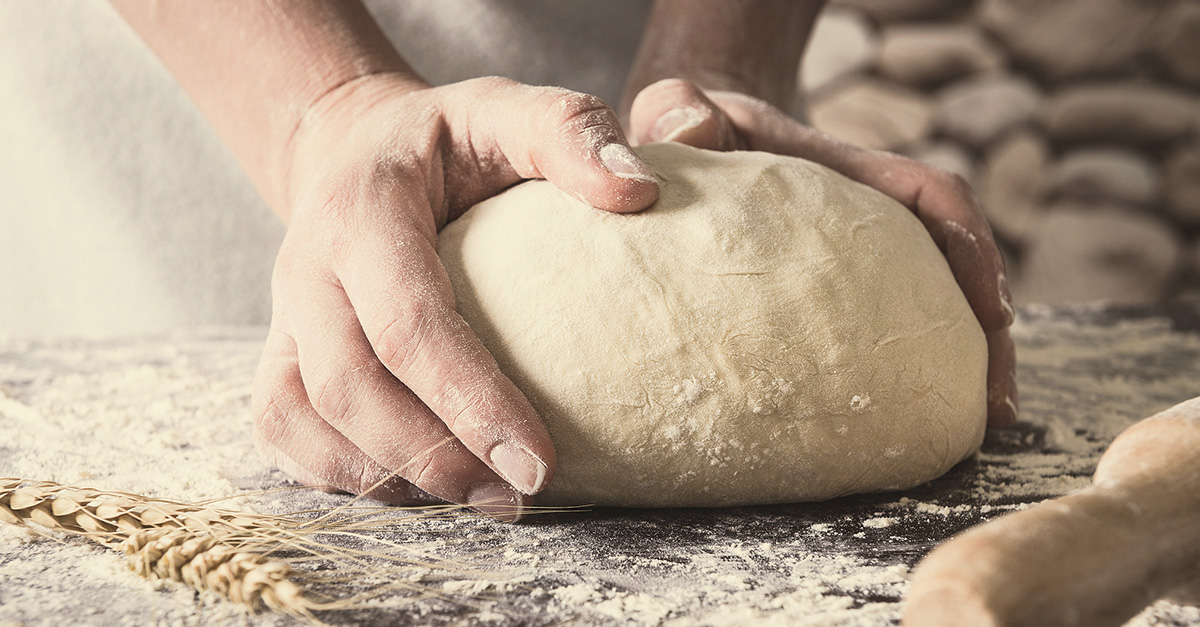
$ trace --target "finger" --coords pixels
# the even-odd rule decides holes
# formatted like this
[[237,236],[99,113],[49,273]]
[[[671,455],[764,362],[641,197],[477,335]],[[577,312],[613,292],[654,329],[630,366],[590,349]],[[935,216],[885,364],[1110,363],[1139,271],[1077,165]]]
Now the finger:
[[988,428],[1001,428],[1010,426],[1016,421],[1019,411],[1019,398],[1015,376],[1015,347],[1007,327],[986,334],[988,347],[987,399],[988,409]]
[[467,449],[419,399],[384,368],[368,343],[344,292],[335,284],[315,277],[290,283],[280,294],[292,304],[289,325],[297,340],[297,360],[307,399],[322,421],[381,466],[395,472],[431,495],[457,503],[464,503],[491,514],[503,507],[516,516],[529,499],[517,492]]
[[702,90],[690,82],[678,79],[664,79],[648,86],[639,93],[630,108],[630,136],[635,145],[653,142],[676,142],[713,150],[734,150],[740,147],[732,125],[718,106],[704,94]]
[[1007,328],[1013,322],[1014,312],[1003,259],[973,191],[962,177],[909,160],[892,157],[883,160],[877,153],[864,156],[864,169],[875,167],[885,171],[889,161],[904,161],[884,174],[875,174],[867,178],[884,187],[881,191],[888,193],[913,209],[944,253],[951,268],[968,301],[986,332]]
[[462,82],[455,87],[466,92],[450,99],[445,114],[455,142],[468,145],[458,147],[462,154],[475,154],[483,163],[501,162],[505,167],[480,169],[483,184],[475,186],[477,195],[488,195],[521,179],[540,178],[549,180],[562,190],[594,207],[615,212],[639,211],[651,205],[658,197],[658,183],[651,170],[630,148],[614,112],[598,97],[557,88],[533,87],[502,79],[491,78]]
[[[551,477],[556,460],[549,433],[528,400],[501,371],[491,355],[456,311],[453,291],[431,241],[414,227],[396,227],[394,239],[364,235],[336,269],[348,297],[378,360],[414,393],[466,447],[514,487],[526,494],[537,494]],[[402,205],[405,199],[394,196],[391,206]]]
[[272,327],[254,382],[253,404],[255,445],[267,460],[301,483],[363,495],[388,503],[402,505],[432,502],[437,500],[377,463],[317,416],[308,402],[300,375],[295,344],[291,338],[277,329]]

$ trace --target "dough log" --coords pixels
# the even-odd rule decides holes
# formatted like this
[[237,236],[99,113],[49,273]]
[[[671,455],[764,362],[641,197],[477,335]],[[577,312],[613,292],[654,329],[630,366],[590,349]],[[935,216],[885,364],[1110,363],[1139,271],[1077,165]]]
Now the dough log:
[[1179,600],[1195,599],[1200,585],[1200,401],[1197,397],[1136,424],[1116,438],[1098,465],[1091,488],[1009,515],[966,532],[933,551],[915,570],[903,624],[913,627],[972,626],[1010,627],[1057,626],[1103,627],[1121,625],[1151,602],[1176,592]]

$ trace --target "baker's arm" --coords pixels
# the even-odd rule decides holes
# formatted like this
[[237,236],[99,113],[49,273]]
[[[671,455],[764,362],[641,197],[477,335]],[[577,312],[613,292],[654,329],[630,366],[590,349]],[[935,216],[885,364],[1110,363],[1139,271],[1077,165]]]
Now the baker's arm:
[[990,426],[1006,426],[1015,421],[1018,409],[1014,348],[1008,329],[1015,317],[1003,259],[973,191],[961,177],[898,155],[855,147],[804,125],[784,113],[795,89],[799,60],[822,2],[815,0],[789,2],[785,0],[657,0],[621,101],[628,107],[628,129],[633,142],[674,141],[717,150],[751,149],[802,157],[827,166],[892,197],[909,207],[921,220],[945,256],[988,339],[989,359],[987,396]]
[[287,3],[228,0],[184,1],[112,0],[113,5],[168,68],[238,160],[263,197],[285,222],[290,218],[286,192],[289,151],[302,120],[319,100],[343,86],[369,75],[390,74],[413,90],[427,86],[421,78],[406,64],[360,2],[327,2],[323,0],[295,0]]
[[470,206],[526,178],[543,178],[594,206],[613,211],[637,211],[657,198],[657,182],[629,147],[613,112],[596,98],[560,89],[532,87],[493,77],[430,88],[406,65],[358,1],[292,0],[286,3],[233,0],[116,0],[118,10],[167,65],[238,158],[264,197],[289,225],[272,278],[273,320],[254,386],[255,442],[272,461],[298,479],[402,503],[437,497],[512,519],[552,477],[556,453],[541,419],[456,311],[452,288],[435,250],[438,229]]

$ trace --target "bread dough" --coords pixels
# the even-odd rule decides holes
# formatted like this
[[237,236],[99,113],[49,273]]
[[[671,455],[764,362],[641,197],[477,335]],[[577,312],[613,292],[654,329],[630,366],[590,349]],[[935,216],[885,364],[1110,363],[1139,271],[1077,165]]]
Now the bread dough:
[[918,219],[905,207],[883,194],[809,161],[756,152],[717,153],[674,144],[652,144],[637,150],[662,182],[659,201],[641,213],[620,215],[594,209],[543,181],[526,182],[475,206],[441,232],[438,250],[454,286],[460,312],[544,419],[556,445],[558,464],[554,478],[537,501],[544,504],[589,503],[624,506],[719,506],[821,500],[854,493],[908,488],[935,478],[979,448],[985,428],[985,338],[940,252]]

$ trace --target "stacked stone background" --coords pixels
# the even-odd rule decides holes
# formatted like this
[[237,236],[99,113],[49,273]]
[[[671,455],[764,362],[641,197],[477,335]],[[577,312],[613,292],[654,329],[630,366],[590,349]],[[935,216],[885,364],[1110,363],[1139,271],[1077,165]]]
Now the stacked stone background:
[[815,27],[800,75],[807,117],[815,127],[863,146],[906,153],[964,176],[973,184],[1008,262],[1014,293],[1020,303],[1060,303],[1085,301],[1152,302],[1200,294],[1200,0],[833,0]]

